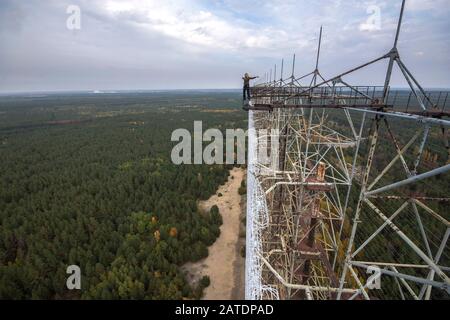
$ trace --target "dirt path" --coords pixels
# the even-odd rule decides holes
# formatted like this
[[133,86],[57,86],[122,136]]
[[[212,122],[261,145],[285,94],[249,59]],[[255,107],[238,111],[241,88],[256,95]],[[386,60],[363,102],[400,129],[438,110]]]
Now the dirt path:
[[[245,174],[245,170],[238,168],[234,168],[231,172],[227,183],[221,186],[215,195],[209,199],[200,203],[200,208],[204,210],[209,210],[213,205],[217,205],[223,218],[223,224],[220,229],[222,233],[217,240],[209,249],[209,254],[207,258],[197,263],[186,265],[185,267],[193,277],[197,278],[203,275],[209,275],[211,282],[209,287],[205,289],[204,300],[229,300],[235,297],[236,287],[245,285],[236,279],[242,279],[243,265],[243,260],[238,249],[241,207],[241,196],[237,193]],[[221,197],[217,196],[220,192],[223,196]]]

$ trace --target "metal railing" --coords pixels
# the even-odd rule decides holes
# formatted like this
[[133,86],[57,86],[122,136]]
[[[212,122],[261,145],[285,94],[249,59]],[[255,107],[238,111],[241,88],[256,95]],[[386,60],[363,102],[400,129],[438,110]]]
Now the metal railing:
[[448,116],[450,102],[449,95],[450,91],[440,91],[434,90],[425,92],[425,95],[420,92],[415,92],[405,89],[389,89],[387,94],[386,101],[383,101],[383,87],[379,86],[359,86],[355,87],[339,86],[324,86],[315,88],[296,86],[276,86],[264,85],[262,86],[256,86],[251,88],[252,101],[255,106],[288,107],[321,107],[325,108],[348,107],[371,107],[378,108],[382,107],[395,111],[410,113],[424,113],[419,101],[421,100],[426,109],[426,112],[438,114],[442,116]]

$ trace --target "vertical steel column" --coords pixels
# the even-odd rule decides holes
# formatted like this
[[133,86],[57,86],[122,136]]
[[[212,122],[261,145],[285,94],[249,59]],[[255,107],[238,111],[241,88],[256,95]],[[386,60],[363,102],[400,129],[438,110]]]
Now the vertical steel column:
[[350,239],[348,244],[344,266],[340,281],[339,287],[339,291],[337,296],[337,300],[341,299],[345,281],[348,270],[350,264],[352,249],[355,238],[357,227],[360,222],[359,219],[365,197],[365,193],[369,179],[370,173],[372,166],[374,154],[377,146],[379,133],[379,127],[380,119],[378,115],[374,118],[371,132],[369,140],[370,142],[370,148],[368,153],[368,157],[366,165],[359,198],[356,209],[355,215],[353,221],[353,225]]

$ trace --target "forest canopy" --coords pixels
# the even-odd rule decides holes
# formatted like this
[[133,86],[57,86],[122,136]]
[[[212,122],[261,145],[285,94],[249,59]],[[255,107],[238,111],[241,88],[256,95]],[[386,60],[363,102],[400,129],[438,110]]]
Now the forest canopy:
[[[207,94],[145,94],[49,96],[40,98],[22,97],[2,97],[0,103],[0,299],[160,299],[200,298],[203,289],[207,284],[206,278],[196,287],[189,284],[179,266],[189,261],[197,261],[208,255],[208,248],[220,234],[221,216],[215,208],[211,213],[199,213],[196,201],[209,198],[228,177],[230,167],[223,165],[173,165],[170,159],[170,152],[173,145],[170,141],[171,132],[177,128],[190,128],[195,120],[202,120],[205,127],[225,128],[244,127],[245,114],[238,111],[237,95],[229,93]],[[82,271],[82,290],[69,291],[66,287],[66,268],[70,265],[79,265]],[[220,112],[226,106],[232,112]]]

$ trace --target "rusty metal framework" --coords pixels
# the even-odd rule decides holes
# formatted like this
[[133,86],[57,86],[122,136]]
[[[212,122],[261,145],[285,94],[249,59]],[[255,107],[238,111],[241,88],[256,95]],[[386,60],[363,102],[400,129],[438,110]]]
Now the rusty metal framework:
[[[448,240],[450,234],[449,189],[450,151],[448,137],[450,123],[446,109],[448,92],[426,92],[401,60],[397,45],[405,5],[403,1],[393,49],[388,54],[325,81],[318,69],[322,32],[321,28],[315,70],[299,78],[295,77],[295,55],[292,64],[292,76],[283,80],[283,61],[280,79],[265,76],[265,81],[251,88],[252,99],[244,108],[249,111],[249,150],[248,175],[246,299],[415,299],[450,298],[450,262]],[[384,59],[389,60],[385,83],[381,86],[351,86],[343,77]],[[408,91],[391,90],[390,81],[395,63],[410,87]],[[261,161],[258,151],[262,148],[269,149],[269,161]]]

